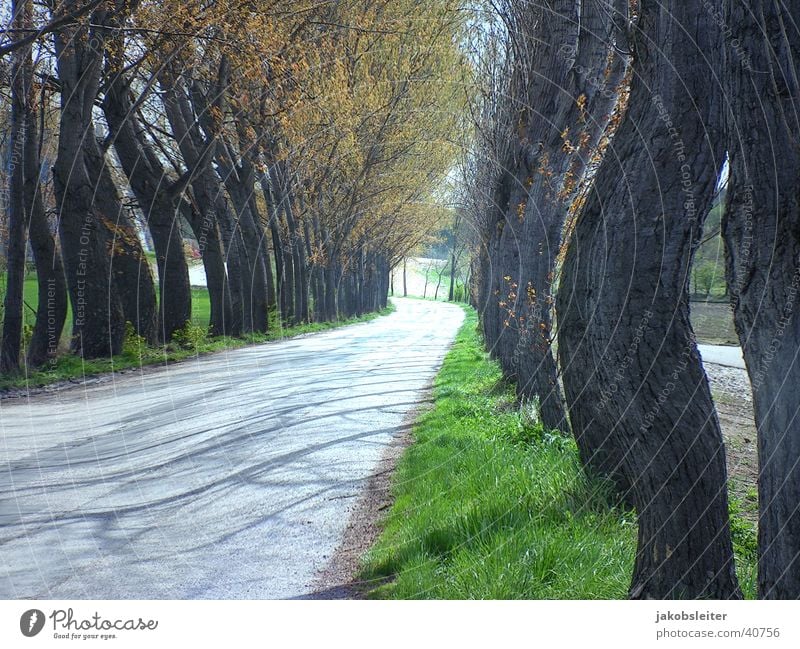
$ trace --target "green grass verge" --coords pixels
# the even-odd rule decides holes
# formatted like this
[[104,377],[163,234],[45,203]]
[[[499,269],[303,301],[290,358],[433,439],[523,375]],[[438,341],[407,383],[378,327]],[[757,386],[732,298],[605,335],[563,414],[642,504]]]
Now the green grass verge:
[[361,579],[380,584],[370,592],[373,597],[459,599],[621,598],[626,596],[636,545],[636,526],[633,514],[613,507],[603,486],[587,479],[581,469],[573,439],[545,431],[515,405],[513,390],[502,382],[500,368],[485,356],[476,327],[476,313],[470,308],[465,322],[434,384],[434,407],[420,417],[414,431],[414,442],[401,459],[393,483],[395,501],[385,521],[381,538],[365,559]]
[[757,496],[751,497],[749,493],[746,502],[742,502],[729,490],[730,525],[736,563],[736,570],[739,583],[745,599],[757,599],[757,560],[758,556],[757,543],[757,526],[748,513],[755,506],[757,513]]
[[[414,429],[414,444],[403,454],[393,479],[394,503],[383,523],[382,535],[364,559],[360,578],[370,586],[369,595],[376,598],[419,599],[613,599],[626,598],[636,549],[636,525],[634,513],[617,508],[603,485],[584,476],[573,439],[545,431],[515,404],[513,389],[503,383],[499,366],[486,357],[477,329],[475,311],[468,307],[465,322],[434,383],[434,406],[420,417]],[[739,503],[732,502],[732,527],[740,580],[747,597],[755,596],[755,538],[751,524],[739,515]]]
[[360,317],[332,322],[309,323],[290,327],[280,327],[275,317],[271,317],[270,330],[267,334],[249,334],[240,338],[224,337],[209,338],[206,334],[210,308],[206,289],[192,289],[193,296],[192,311],[192,322],[176,340],[166,346],[152,347],[145,344],[144,340],[129,331],[121,354],[110,359],[100,359],[86,360],[70,354],[61,355],[56,362],[38,370],[16,376],[0,376],[0,389],[27,389],[69,380],[78,380],[106,373],[150,365],[164,364],[208,353],[289,338],[371,320],[394,311],[395,307],[390,303],[388,307],[380,312],[367,314]]

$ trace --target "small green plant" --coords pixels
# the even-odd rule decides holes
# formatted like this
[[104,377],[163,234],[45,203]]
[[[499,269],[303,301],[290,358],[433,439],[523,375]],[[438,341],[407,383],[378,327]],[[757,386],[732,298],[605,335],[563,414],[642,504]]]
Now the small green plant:
[[141,359],[147,349],[147,343],[144,337],[137,334],[131,322],[126,322],[125,336],[122,353],[124,357],[135,359]]
[[207,329],[190,321],[183,328],[173,334],[173,342],[181,348],[184,349],[199,351],[199,348],[207,341]]
[[737,555],[742,558],[753,561],[757,558],[757,533],[754,525],[745,518],[742,514],[743,510],[743,506],[739,499],[730,494],[729,501],[730,523],[732,540]]
[[24,323],[22,331],[22,349],[27,350],[31,341],[33,332],[33,326],[28,323]]

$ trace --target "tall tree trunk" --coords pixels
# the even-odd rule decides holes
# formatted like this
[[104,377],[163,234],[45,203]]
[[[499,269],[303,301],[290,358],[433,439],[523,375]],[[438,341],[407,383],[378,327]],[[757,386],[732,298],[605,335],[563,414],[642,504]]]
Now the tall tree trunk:
[[102,215],[101,223],[106,232],[106,247],[109,252],[112,278],[122,305],[124,321],[131,323],[136,334],[143,337],[148,343],[155,343],[157,336],[157,308],[155,288],[149,263],[143,251],[137,230],[122,204],[104,155],[94,137],[94,131],[91,127],[84,143],[86,164],[96,190],[94,200]]
[[285,277],[283,253],[277,221],[277,197],[271,185],[269,174],[260,174],[259,182],[265,202],[267,211],[267,228],[271,239],[275,262],[275,270],[274,285],[279,321],[283,322],[285,318]]
[[796,313],[800,283],[800,132],[800,90],[796,68],[800,55],[800,37],[797,26],[800,16],[797,6],[772,0],[726,3],[726,19],[731,41],[740,43],[742,49],[728,52],[725,89],[730,108],[728,128],[730,173],[722,231],[726,246],[727,277],[736,327],[751,380],[758,437],[759,471],[759,550],[758,595],[766,599],[800,599],[800,403],[797,390],[800,383],[800,320]]
[[[104,223],[113,221],[115,215],[105,214],[96,202],[96,185],[91,173],[88,147],[95,147],[92,111],[98,92],[105,23],[109,14],[103,8],[92,13],[91,28],[84,25],[68,25],[56,32],[54,40],[60,86],[61,108],[57,156],[53,168],[54,185],[57,202],[62,253],[73,312],[73,331],[72,350],[85,358],[108,357],[121,351],[125,333],[123,309],[119,294],[111,277],[110,252],[107,247],[108,233]],[[67,0],[62,8],[67,11],[79,4],[74,0]]]
[[341,273],[341,267],[338,258],[338,251],[334,250],[331,254],[325,273],[325,277],[326,283],[325,287],[326,311],[326,319],[333,322],[339,318],[338,303],[338,285]]
[[308,283],[303,238],[294,216],[294,211],[291,202],[287,200],[285,213],[290,234],[293,263],[295,270],[295,286],[294,290],[295,312],[295,324],[308,321]]
[[441,287],[442,279],[446,266],[445,265],[438,273],[437,282],[434,295],[434,300],[438,300],[438,293]]
[[563,226],[584,170],[607,123],[625,68],[624,59],[614,50],[615,14],[610,2],[576,3],[572,0],[558,0],[539,16],[527,10],[519,17],[520,29],[517,58],[521,60],[512,86],[526,102],[518,115],[514,116],[519,138],[509,176],[502,228],[498,235],[492,287],[496,294],[493,317],[502,319],[502,332],[495,344],[497,357],[508,377],[516,380],[519,397],[537,399],[541,420],[550,429],[566,429],[566,418],[553,351],[553,280]]
[[[18,372],[23,328],[23,298],[25,271],[27,234],[30,218],[24,190],[25,180],[26,132],[29,127],[29,110],[32,76],[32,65],[29,48],[22,47],[12,54],[11,89],[12,94],[9,167],[10,180],[8,224],[6,292],[4,298],[2,341],[0,345],[0,373],[13,373]],[[28,0],[12,0],[12,23],[15,29],[24,30],[31,22],[31,8]]]
[[270,232],[272,239],[276,262],[276,282],[280,322],[288,322],[290,315],[289,301],[291,297],[287,279],[287,263],[291,263],[286,257],[283,243],[277,219],[277,206],[275,206],[270,216],[269,225]]
[[[26,94],[28,120],[25,142],[24,186],[25,202],[30,208],[29,232],[30,244],[36,266],[38,290],[38,303],[35,323],[28,348],[27,361],[29,367],[38,367],[56,358],[67,314],[67,289],[61,255],[55,243],[45,211],[41,189],[41,164],[40,155],[41,139],[44,128],[44,107],[39,108],[32,91]],[[25,54],[27,61],[26,83],[31,85],[33,77],[32,53],[29,49]]]
[[[25,193],[31,197],[30,242],[37,270],[38,288],[38,304],[35,324],[28,349],[27,360],[29,366],[37,367],[56,357],[67,314],[67,291],[65,275],[60,253],[55,244],[43,206],[39,181],[40,173],[39,163],[35,162],[28,178],[29,190]],[[31,155],[38,157],[38,150],[32,148]]]
[[188,270],[179,223],[181,213],[190,214],[191,207],[180,196],[184,183],[168,182],[165,169],[146,138],[133,107],[128,81],[121,71],[121,62],[109,72],[111,76],[102,105],[115,151],[143,214],[154,244],[159,280],[159,303],[157,321],[157,337],[164,342],[170,341],[174,333],[184,327],[191,317],[191,294]]
[[450,278],[448,296],[448,301],[453,302],[455,298],[455,281],[456,269],[455,271],[456,261],[455,250],[452,250],[450,257]]
[[295,270],[295,262],[294,249],[291,239],[291,233],[288,225],[282,221],[281,214],[285,220],[287,216],[287,203],[290,199],[286,194],[286,190],[281,173],[276,164],[271,164],[270,169],[270,184],[275,208],[272,215],[271,229],[273,227],[273,239],[277,238],[277,242],[281,249],[281,256],[283,264],[281,280],[281,313],[287,325],[295,322],[295,316],[298,306],[295,302],[295,284],[297,277]]
[[[256,177],[255,167],[248,157],[244,156],[241,165],[243,177],[247,179],[245,185],[248,189],[247,196],[247,204],[249,208],[249,220],[245,225],[247,238],[246,242],[256,259],[256,266],[254,272],[260,274],[254,283],[254,291],[257,284],[259,292],[257,300],[259,313],[258,327],[256,331],[267,331],[269,327],[269,311],[275,304],[275,290],[267,237],[263,218],[258,207],[254,188]],[[263,316],[263,325],[260,323]]]
[[228,152],[222,153],[224,146],[218,145],[220,152],[217,156],[217,165],[232,201],[235,212],[235,221],[237,225],[237,240],[241,249],[243,265],[242,271],[246,279],[243,283],[245,308],[244,318],[244,331],[266,332],[268,327],[267,316],[267,278],[264,264],[262,238],[263,234],[252,212],[250,198],[254,181],[254,177],[250,168],[243,165],[236,165]]
[[634,598],[739,598],[729,526],[724,444],[689,320],[688,283],[693,251],[700,239],[723,158],[719,86],[715,81],[720,40],[710,14],[682,1],[641,0],[634,40],[634,71],[629,108],[597,175],[595,187],[578,219],[566,256],[558,299],[560,353],[572,426],[585,463],[592,469],[616,478],[636,507],[639,525],[638,547],[630,594]]
[[166,68],[159,74],[159,82],[164,93],[164,106],[166,115],[188,170],[184,175],[188,180],[192,190],[192,209],[187,213],[189,223],[199,246],[206,276],[210,302],[210,315],[209,330],[212,335],[236,335],[236,320],[233,314],[232,292],[229,286],[221,228],[217,220],[216,201],[220,189],[219,182],[210,166],[210,158],[213,148],[199,133],[183,82],[170,69]]

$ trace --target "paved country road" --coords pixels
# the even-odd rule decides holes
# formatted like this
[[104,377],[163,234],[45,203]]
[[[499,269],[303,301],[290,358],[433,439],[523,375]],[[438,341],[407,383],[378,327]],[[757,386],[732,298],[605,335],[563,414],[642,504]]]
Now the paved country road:
[[285,598],[303,596],[337,547],[357,499],[388,444],[403,430],[409,414],[414,412],[464,317],[461,308],[449,304],[397,299],[397,312],[375,321],[296,339],[215,354],[160,370],[123,376],[102,384],[23,399],[0,401],[0,598],[101,599]]
[[702,360],[706,363],[711,363],[731,367],[744,369],[746,367],[744,361],[741,348],[737,346],[728,346],[699,344],[698,347]]

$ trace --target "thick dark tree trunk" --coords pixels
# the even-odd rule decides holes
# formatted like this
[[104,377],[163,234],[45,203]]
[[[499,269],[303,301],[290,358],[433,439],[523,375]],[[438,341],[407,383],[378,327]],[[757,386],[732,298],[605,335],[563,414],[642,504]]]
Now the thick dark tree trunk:
[[272,243],[275,261],[275,268],[274,285],[279,322],[284,322],[286,318],[286,309],[285,298],[286,294],[285,275],[285,269],[282,244],[278,227],[277,204],[278,198],[271,185],[269,174],[260,174],[259,181],[267,209],[267,225]]
[[254,176],[249,164],[235,165],[230,154],[223,152],[223,148],[220,144],[217,158],[218,166],[236,211],[235,220],[238,226],[236,230],[239,246],[243,251],[243,272],[245,279],[243,283],[245,308],[244,319],[244,331],[266,332],[268,327],[267,278],[263,254],[263,232],[257,222],[259,217],[253,215],[250,198],[253,190]]
[[127,79],[119,72],[112,77],[105,94],[103,107],[114,147],[131,188],[144,215],[155,248],[159,282],[159,307],[157,327],[158,339],[167,343],[176,331],[182,329],[191,318],[191,294],[187,262],[185,258],[179,221],[181,212],[190,215],[190,208],[180,195],[179,186],[168,181],[165,169],[146,138],[134,110]]
[[249,235],[254,241],[246,240],[252,254],[257,258],[255,272],[264,275],[258,277],[257,282],[260,292],[257,299],[260,319],[263,312],[263,329],[259,318],[259,328],[256,331],[267,331],[269,327],[269,310],[275,306],[275,289],[267,236],[263,218],[257,204],[254,187],[256,176],[254,164],[245,156],[241,164],[243,176],[247,179],[246,185],[248,189],[247,202],[249,208],[250,218],[245,227]]
[[223,246],[224,260],[227,281],[225,287],[228,292],[230,304],[230,319],[225,322],[224,333],[230,336],[238,336],[249,329],[253,293],[252,276],[248,269],[255,260],[248,259],[248,250],[242,225],[233,211],[223,188],[223,181],[211,163],[222,146],[220,129],[225,110],[225,98],[229,80],[229,67],[227,58],[223,55],[214,84],[207,86],[196,79],[191,79],[187,82],[188,96],[179,93],[180,100],[186,99],[182,106],[184,124],[191,125],[189,131],[193,139],[194,149],[189,155],[197,161],[190,164],[195,170],[191,183],[195,200],[201,205],[208,205],[213,211]]
[[[0,373],[8,374],[18,372],[23,328],[23,298],[26,256],[26,246],[30,206],[26,204],[25,189],[26,130],[30,127],[30,114],[29,110],[32,76],[32,65],[29,47],[22,47],[14,53],[11,68],[11,90],[12,94],[9,167],[10,175],[8,234],[6,250],[7,274],[4,301],[2,340],[0,344]],[[31,9],[28,0],[13,0],[12,5],[13,26],[18,29],[25,29],[31,21]]]
[[[108,357],[121,351],[125,333],[123,308],[117,289],[111,277],[110,252],[107,247],[108,231],[104,223],[113,222],[116,215],[104,214],[96,203],[96,184],[90,170],[91,161],[87,159],[87,146],[95,147],[92,112],[98,89],[102,55],[103,27],[108,15],[103,9],[92,13],[92,27],[67,26],[55,34],[54,40],[60,87],[61,109],[57,156],[53,168],[54,185],[59,215],[59,228],[63,258],[73,313],[73,331],[72,350],[85,358]],[[78,2],[64,2],[65,12]]]
[[521,64],[513,81],[525,105],[515,120],[520,138],[502,192],[507,193],[501,232],[497,231],[498,238],[491,284],[495,297],[487,312],[502,322],[502,331],[494,342],[495,352],[507,377],[515,379],[519,396],[538,400],[540,417],[549,429],[566,429],[567,425],[552,347],[555,262],[561,245],[561,232],[577,187],[617,98],[617,88],[625,69],[624,61],[613,49],[614,11],[608,2],[576,3],[572,0],[559,0],[534,21],[535,13],[526,11],[527,18],[520,16],[519,59],[529,56],[531,71],[526,75]]
[[295,312],[295,323],[308,322],[308,282],[303,239],[294,216],[294,212],[291,202],[287,200],[285,213],[291,241],[292,258],[296,276],[294,290]]
[[306,259],[302,237],[295,215],[293,191],[289,175],[288,165],[285,161],[272,165],[271,178],[277,188],[277,193],[280,198],[279,206],[286,222],[281,224],[282,229],[285,225],[286,237],[285,261],[291,259],[291,263],[286,263],[286,281],[291,290],[291,298],[286,302],[291,312],[291,323],[298,324],[308,320],[308,285],[306,265]]
[[313,242],[313,254],[309,254],[309,259],[312,263],[314,278],[315,291],[314,296],[315,301],[314,308],[314,320],[320,322],[329,320],[326,309],[325,284],[326,271],[325,260],[325,243],[322,235],[322,231],[318,216],[315,214],[312,219],[313,229],[313,238],[307,235],[307,241]]
[[725,89],[730,108],[728,128],[730,171],[727,203],[722,225],[726,248],[727,275],[736,326],[752,385],[759,451],[759,597],[769,599],[799,599],[800,595],[800,403],[797,396],[800,383],[800,319],[796,314],[800,281],[800,157],[800,89],[795,68],[800,58],[799,12],[797,5],[768,0],[726,3],[731,42],[741,42],[741,50],[728,52]]
[[270,168],[270,175],[269,180],[274,204],[274,208],[270,222],[274,244],[281,249],[282,271],[280,289],[281,313],[285,324],[291,324],[296,322],[296,316],[299,305],[295,302],[296,294],[295,282],[297,281],[296,262],[291,232],[288,224],[283,219],[289,218],[288,203],[290,199],[283,181],[283,175],[274,163]]
[[485,345],[492,358],[498,358],[497,347],[500,336],[504,329],[504,319],[500,311],[500,290],[495,288],[493,279],[498,273],[498,245],[504,228],[503,207],[508,205],[513,179],[508,169],[514,161],[509,160],[503,165],[503,171],[496,180],[492,189],[491,211],[487,219],[487,230],[479,254],[480,291],[478,308]]
[[338,279],[341,272],[335,254],[332,254],[332,258],[328,263],[325,273],[325,303],[326,319],[333,322],[339,318],[338,307]]
[[276,280],[278,305],[280,321],[284,323],[288,321],[289,313],[289,308],[287,301],[290,296],[287,284],[286,261],[284,250],[277,221],[277,215],[274,209],[269,221],[269,226],[276,262]]
[[314,237],[308,217],[304,217],[303,227],[307,270],[308,286],[311,293],[310,300],[306,307],[309,320],[316,322],[321,321],[321,309],[323,288],[320,279],[320,268],[314,257]]
[[213,210],[209,205],[201,203],[195,199],[192,208],[189,222],[199,246],[207,282],[210,304],[210,310],[209,331],[212,336],[233,335],[231,324],[234,320],[232,312],[231,294],[229,289],[222,240]]
[[[59,344],[67,314],[67,291],[65,275],[60,253],[55,244],[43,207],[39,183],[40,171],[38,162],[35,162],[28,178],[30,189],[25,193],[31,195],[32,205],[30,228],[30,243],[36,265],[38,282],[38,302],[36,320],[28,348],[27,361],[29,366],[38,367],[57,356]],[[38,144],[36,149],[32,148],[31,155],[38,157]]]
[[187,215],[191,228],[199,246],[206,276],[210,302],[210,317],[209,328],[211,335],[236,335],[236,324],[226,268],[222,236],[215,209],[217,195],[220,191],[219,182],[210,166],[210,155],[214,149],[204,139],[199,132],[183,82],[169,70],[164,69],[159,79],[164,95],[165,112],[187,168],[186,177],[192,189],[192,208]]
[[710,14],[682,1],[641,0],[634,40],[634,69],[629,108],[598,173],[595,187],[578,219],[565,260],[558,300],[560,353],[572,427],[585,464],[594,471],[614,477],[636,507],[639,525],[639,543],[630,594],[633,598],[739,598],[729,526],[725,456],[719,425],[689,320],[688,281],[693,249],[699,241],[723,159],[719,87],[713,57],[723,48]]
[[141,245],[136,228],[123,207],[106,161],[91,130],[84,143],[86,164],[96,190],[94,201],[102,216],[101,221],[106,233],[106,247],[109,252],[112,278],[121,302],[125,321],[131,323],[136,334],[143,337],[149,344],[157,340],[157,309],[155,288],[150,267]]

